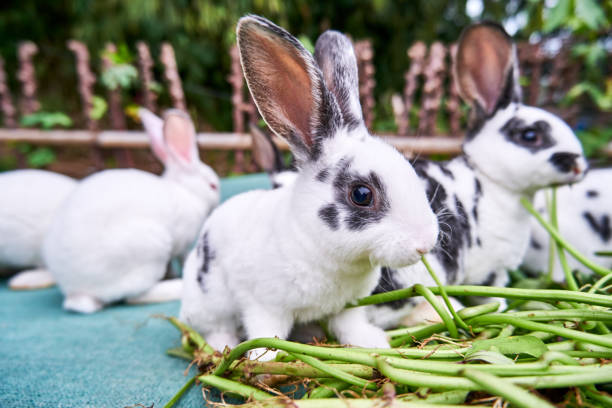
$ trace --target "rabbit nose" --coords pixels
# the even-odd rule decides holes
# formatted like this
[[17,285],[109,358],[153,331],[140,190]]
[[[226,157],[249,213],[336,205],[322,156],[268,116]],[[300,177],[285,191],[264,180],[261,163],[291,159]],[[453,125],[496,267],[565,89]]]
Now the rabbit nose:
[[549,159],[552,165],[560,171],[564,173],[574,172],[577,175],[580,171],[577,165],[577,159],[579,156],[578,154],[566,152],[557,152],[552,155]]
[[416,251],[421,255],[427,254],[426,253],[430,251],[427,249],[420,248],[416,248]]

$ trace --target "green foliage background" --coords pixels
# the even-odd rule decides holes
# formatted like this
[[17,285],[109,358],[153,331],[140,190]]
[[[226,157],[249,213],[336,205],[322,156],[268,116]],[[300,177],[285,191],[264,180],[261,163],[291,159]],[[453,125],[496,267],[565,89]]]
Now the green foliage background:
[[[247,13],[261,14],[283,26],[293,33],[309,38],[312,44],[323,30],[333,28],[348,33],[355,39],[371,38],[375,49],[377,110],[381,128],[391,109],[380,101],[387,101],[390,94],[403,88],[403,74],[409,65],[405,49],[416,40],[452,42],[471,20],[466,13],[466,0],[449,1],[439,0],[383,0],[293,1],[271,0],[239,0],[226,2],[210,0],[59,0],[50,1],[29,0],[5,0],[0,8],[0,54],[5,59],[13,93],[17,95],[16,69],[17,65],[16,48],[19,40],[32,40],[41,47],[35,61],[43,110],[65,112],[74,119],[77,128],[81,123],[74,57],[65,44],[71,37],[83,41],[88,45],[92,58],[91,66],[99,77],[95,94],[105,96],[105,89],[101,81],[100,58],[106,42],[113,42],[129,53],[121,58],[128,61],[135,56],[135,42],[143,40],[150,44],[154,59],[158,57],[160,44],[167,40],[174,46],[188,104],[200,126],[223,130],[231,130],[230,86],[227,81],[230,63],[228,49],[235,40],[234,30],[237,19]],[[527,0],[499,1],[485,0],[481,18],[500,21],[523,13],[528,15],[528,25],[516,36],[523,39],[534,33],[544,35],[566,30],[583,37],[587,46],[609,37],[612,8],[612,0],[558,0],[557,5],[547,7],[542,1]],[[582,49],[584,59],[591,58],[591,72],[596,72],[580,90],[576,90],[576,97],[595,92],[606,94],[605,83],[593,84],[605,75],[594,49]],[[136,95],[137,82],[124,87],[127,96]],[[160,104],[168,106],[168,96],[162,92]],[[162,81],[161,68],[158,64],[155,70],[157,80]]]

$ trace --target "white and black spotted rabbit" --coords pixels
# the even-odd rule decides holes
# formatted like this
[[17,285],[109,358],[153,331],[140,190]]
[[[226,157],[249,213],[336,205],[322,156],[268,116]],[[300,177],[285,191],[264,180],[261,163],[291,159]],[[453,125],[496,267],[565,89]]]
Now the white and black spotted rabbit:
[[[357,66],[351,42],[339,32],[327,31],[316,43],[317,63],[300,42],[283,29],[260,17],[248,16],[238,21],[237,36],[242,65],[252,96],[270,128],[289,143],[299,169],[295,182],[283,188],[248,192],[234,197],[215,210],[205,224],[197,248],[188,256],[185,266],[181,318],[201,332],[212,346],[218,349],[238,344],[243,329],[247,338],[272,337],[286,338],[294,323],[329,317],[330,329],[342,343],[374,347],[389,347],[385,333],[368,322],[364,308],[344,309],[345,304],[370,293],[378,282],[380,265],[406,266],[414,263],[435,244],[438,231],[437,220],[429,205],[423,188],[413,168],[398,151],[368,133],[363,121],[358,97]],[[250,356],[262,355],[260,349]]]
[[[588,258],[605,267],[612,268],[612,257],[596,256],[595,251],[612,251],[612,168],[591,168],[582,181],[573,185],[558,188],[557,200],[558,225],[561,236]],[[531,273],[540,273],[548,271],[549,249],[550,238],[548,233],[534,217],[532,221],[532,233],[529,247],[525,256],[522,267]],[[534,203],[537,210],[548,220],[546,190],[541,190],[536,196]],[[591,270],[568,255],[568,262],[571,270],[578,270],[587,275],[592,274]],[[553,271],[553,280],[563,282],[565,278],[563,271],[557,258]]]
[[[414,165],[425,186],[433,209],[440,219],[440,242],[427,258],[445,284],[471,284],[503,286],[507,283],[507,270],[519,266],[529,243],[531,216],[520,203],[521,196],[532,198],[537,190],[549,186],[576,182],[582,178],[587,166],[580,143],[568,125],[556,116],[541,109],[522,105],[521,100],[515,45],[500,25],[492,23],[479,23],[465,29],[458,44],[455,73],[463,99],[471,105],[472,120],[463,145],[463,155],[448,162],[416,161]],[[421,263],[412,267],[401,269],[384,268],[377,292],[403,288],[418,283],[434,284]],[[369,309],[374,321],[383,326],[396,325],[411,308],[411,302],[399,302]],[[435,313],[427,307],[412,314],[405,324],[435,317]]]
[[186,113],[176,110],[167,111],[164,121],[147,110],[141,108],[140,116],[151,141],[152,150],[163,163],[166,171],[160,176],[135,169],[105,170],[84,179],[61,207],[43,243],[43,260],[65,296],[63,304],[65,309],[83,313],[92,313],[116,301],[149,302],[178,299],[181,292],[181,279],[162,281],[171,258],[184,256],[189,252],[206,217],[219,200],[219,179],[212,169],[199,160],[194,126]]

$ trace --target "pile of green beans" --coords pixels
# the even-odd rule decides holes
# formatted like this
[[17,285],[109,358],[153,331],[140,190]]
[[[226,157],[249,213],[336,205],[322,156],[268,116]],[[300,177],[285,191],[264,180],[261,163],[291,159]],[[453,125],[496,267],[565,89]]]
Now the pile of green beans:
[[[565,272],[567,289],[532,289],[477,286],[442,286],[424,258],[423,262],[438,285],[434,287],[419,285],[363,298],[346,307],[358,307],[422,295],[440,315],[441,323],[427,323],[412,327],[402,327],[387,331],[392,349],[368,349],[327,344],[304,344],[272,338],[261,338],[246,341],[222,353],[214,351],[196,331],[174,318],[167,319],[182,333],[182,347],[168,350],[168,354],[197,363],[199,371],[165,406],[172,407],[189,388],[198,383],[244,399],[243,407],[297,407],[301,408],[368,407],[449,407],[486,406],[506,406],[527,408],[550,407],[560,404],[565,407],[612,407],[612,397],[603,390],[612,380],[612,339],[612,298],[607,292],[612,271],[594,264],[564,241],[557,231],[554,210],[550,222],[545,221],[525,199],[523,204],[549,231]],[[499,302],[487,303],[455,311],[447,296],[496,297],[513,301],[508,310],[498,312]],[[565,261],[566,252],[601,276],[592,285],[579,288]],[[256,347],[280,350],[274,362],[247,361],[245,354]],[[281,392],[283,384],[299,384],[299,392],[288,395]],[[525,310],[510,309],[521,304]]]

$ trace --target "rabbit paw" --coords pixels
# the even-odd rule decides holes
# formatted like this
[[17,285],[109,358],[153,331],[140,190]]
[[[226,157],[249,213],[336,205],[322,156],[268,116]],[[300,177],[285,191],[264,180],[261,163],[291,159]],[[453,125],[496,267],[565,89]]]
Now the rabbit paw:
[[66,310],[80,313],[89,314],[94,313],[102,309],[104,305],[101,301],[91,296],[87,295],[77,294],[79,295],[69,295],[65,297],[63,304],[63,308]]
[[55,280],[51,273],[45,269],[33,269],[31,270],[22,271],[10,279],[8,285],[13,290],[24,290],[41,289],[55,285]]

